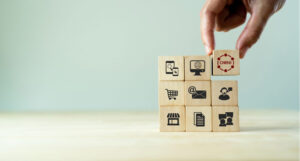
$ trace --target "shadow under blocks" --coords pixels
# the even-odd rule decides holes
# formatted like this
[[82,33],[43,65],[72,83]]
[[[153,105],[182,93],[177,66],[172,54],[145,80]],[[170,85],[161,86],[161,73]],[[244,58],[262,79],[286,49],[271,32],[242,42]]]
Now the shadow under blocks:
[[211,80],[211,76],[232,76],[240,74],[240,69],[239,50],[214,50],[212,56],[203,55],[191,56],[159,56],[158,59],[159,86],[158,91],[160,118],[160,132],[235,132],[240,131],[239,120],[238,93],[238,84],[237,80]]

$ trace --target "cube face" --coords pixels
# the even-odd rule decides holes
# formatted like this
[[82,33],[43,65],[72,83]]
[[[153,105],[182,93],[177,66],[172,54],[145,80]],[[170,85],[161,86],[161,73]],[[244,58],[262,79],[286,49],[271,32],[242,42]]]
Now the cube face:
[[186,106],[186,131],[189,132],[211,132],[212,130],[212,107],[210,106]]
[[238,86],[237,81],[233,80],[214,80],[211,82],[212,98],[212,105],[238,105]]
[[185,107],[183,106],[160,106],[160,131],[163,132],[184,132],[186,127],[185,117]]
[[213,132],[235,132],[240,131],[239,122],[239,110],[238,106],[213,106],[212,109],[213,130]]
[[211,80],[211,75],[220,75],[224,76],[229,75],[240,75],[240,69],[239,50],[217,50],[213,52],[213,56],[159,56],[158,59],[159,83],[158,94],[159,94],[160,124],[160,132],[212,132],[232,132],[240,130],[239,123],[238,92],[238,85],[236,80]]
[[206,55],[207,56],[185,56],[185,80],[211,80],[211,62],[210,57]]
[[185,104],[188,105],[206,105],[210,106],[211,104],[211,85],[210,81],[185,81]]
[[184,80],[184,57],[182,56],[159,56],[158,59],[159,80]]
[[160,81],[159,84],[159,104],[162,105],[184,105],[184,81]]
[[217,50],[213,51],[213,75],[217,76],[218,75],[239,75],[240,73],[240,66],[239,51],[237,50]]

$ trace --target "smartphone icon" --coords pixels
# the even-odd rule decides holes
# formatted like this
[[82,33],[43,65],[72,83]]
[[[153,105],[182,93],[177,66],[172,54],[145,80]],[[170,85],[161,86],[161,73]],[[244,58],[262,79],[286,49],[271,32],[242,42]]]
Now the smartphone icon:
[[175,61],[170,60],[166,61],[166,65],[165,63],[166,67],[165,65],[166,69],[165,67],[166,74],[172,74],[174,76],[178,76],[179,75],[179,71],[178,67],[175,67]]

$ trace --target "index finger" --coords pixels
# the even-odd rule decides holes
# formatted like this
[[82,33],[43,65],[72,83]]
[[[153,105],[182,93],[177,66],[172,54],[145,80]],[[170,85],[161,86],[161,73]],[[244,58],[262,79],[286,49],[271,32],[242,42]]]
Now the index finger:
[[214,36],[215,21],[216,15],[222,11],[225,7],[227,3],[227,1],[225,0],[207,0],[203,8],[202,8],[200,17],[201,23],[201,27],[200,25],[201,31],[201,37],[205,47],[206,51],[208,55],[211,55],[213,50],[214,50],[215,45]]

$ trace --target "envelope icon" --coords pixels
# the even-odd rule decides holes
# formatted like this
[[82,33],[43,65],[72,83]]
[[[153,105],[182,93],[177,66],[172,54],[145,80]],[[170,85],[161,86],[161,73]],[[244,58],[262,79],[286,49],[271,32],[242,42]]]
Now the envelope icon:
[[196,90],[196,92],[192,94],[192,99],[206,99],[206,91],[204,90]]

